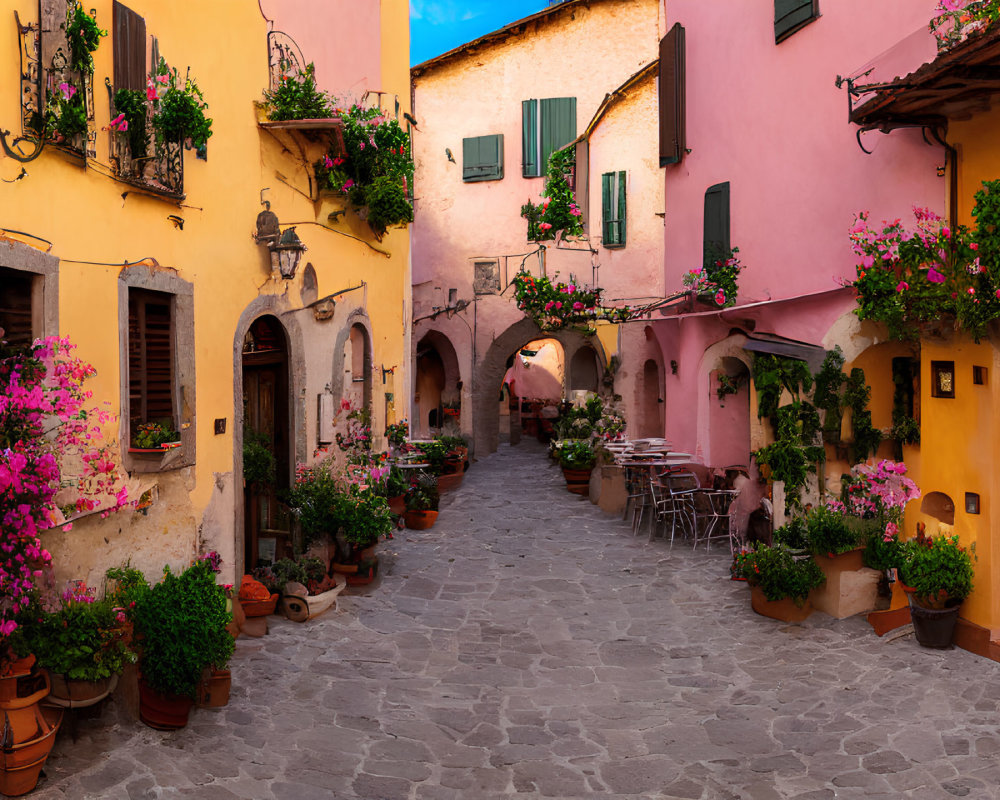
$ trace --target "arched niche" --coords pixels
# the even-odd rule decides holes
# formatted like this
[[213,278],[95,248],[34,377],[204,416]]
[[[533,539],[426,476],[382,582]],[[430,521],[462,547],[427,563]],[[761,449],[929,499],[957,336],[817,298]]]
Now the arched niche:
[[955,517],[955,504],[948,494],[935,491],[927,493],[923,496],[920,509],[922,513],[932,517],[936,519],[940,522],[949,525],[954,525]]

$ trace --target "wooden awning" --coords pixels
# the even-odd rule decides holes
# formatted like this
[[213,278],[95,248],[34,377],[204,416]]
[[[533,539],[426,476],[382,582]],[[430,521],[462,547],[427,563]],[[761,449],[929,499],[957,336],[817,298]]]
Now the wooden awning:
[[856,95],[875,94],[850,111],[850,121],[868,129],[888,129],[901,126],[942,124],[945,120],[964,119],[988,109],[995,96],[1000,95],[1000,23],[944,52],[909,75],[887,83],[870,85],[854,84],[851,91]]

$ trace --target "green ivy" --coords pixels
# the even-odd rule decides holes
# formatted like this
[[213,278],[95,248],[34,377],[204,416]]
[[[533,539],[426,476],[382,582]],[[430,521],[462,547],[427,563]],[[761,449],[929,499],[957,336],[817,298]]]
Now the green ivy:
[[157,109],[152,120],[158,141],[172,143],[190,139],[193,147],[199,149],[205,146],[212,133],[211,129],[212,119],[206,117],[204,112],[209,107],[204,101],[203,93],[190,77],[186,77],[181,87],[177,69],[169,69],[162,57],[155,74],[169,76],[169,86],[163,96],[157,102]]
[[844,395],[844,404],[852,410],[852,427],[853,443],[851,449],[851,458],[853,463],[860,463],[866,460],[870,454],[875,455],[882,440],[882,433],[873,426],[871,413],[868,407],[871,391],[865,380],[865,374],[861,368],[853,368],[847,380]]
[[575,147],[568,147],[551,154],[548,162],[545,183],[542,194],[543,202],[537,205],[529,200],[521,209],[521,216],[528,221],[527,237],[529,241],[543,241],[554,240],[561,231],[564,237],[575,237],[583,235],[582,212],[575,203],[575,197],[568,180],[575,167]]
[[812,376],[807,365],[804,361],[763,353],[755,353],[753,361],[753,377],[758,396],[758,418],[770,418],[776,414],[783,389],[787,389],[793,397],[799,397],[802,392],[808,392],[812,386]]
[[71,2],[67,8],[67,20],[65,29],[70,53],[69,65],[72,70],[93,75],[94,69],[94,63],[92,53],[97,50],[101,38],[107,36],[107,31],[100,29],[96,22],[96,18],[86,12],[80,2]]
[[148,102],[145,92],[132,89],[117,89],[114,94],[113,99],[114,108],[119,114],[123,114],[129,128],[125,134],[129,140],[131,157],[134,161],[144,159],[147,154],[149,143],[149,135],[147,129],[147,120]]

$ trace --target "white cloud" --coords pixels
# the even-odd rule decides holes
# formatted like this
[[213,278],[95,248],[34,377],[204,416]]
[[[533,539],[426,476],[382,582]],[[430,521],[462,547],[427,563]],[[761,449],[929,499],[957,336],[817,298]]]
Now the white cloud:
[[468,8],[468,0],[410,0],[410,15],[413,20],[422,20],[425,24],[434,25],[448,25],[458,21],[466,21],[474,19],[482,15],[484,10]]

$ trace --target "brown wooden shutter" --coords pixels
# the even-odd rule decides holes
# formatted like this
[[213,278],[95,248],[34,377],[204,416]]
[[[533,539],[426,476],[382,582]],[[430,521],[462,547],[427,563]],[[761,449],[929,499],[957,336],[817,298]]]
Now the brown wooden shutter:
[[685,29],[677,22],[660,42],[659,77],[660,167],[681,162],[686,148],[685,57]]
[[146,28],[144,19],[116,0],[113,6],[113,45],[114,67],[114,85],[116,89],[125,88],[145,91],[147,78],[146,59]]
[[129,298],[129,324],[128,335],[130,418],[131,427],[147,422],[166,422],[173,426],[175,422],[173,396],[174,375],[173,361],[172,298],[167,294],[130,289]]

